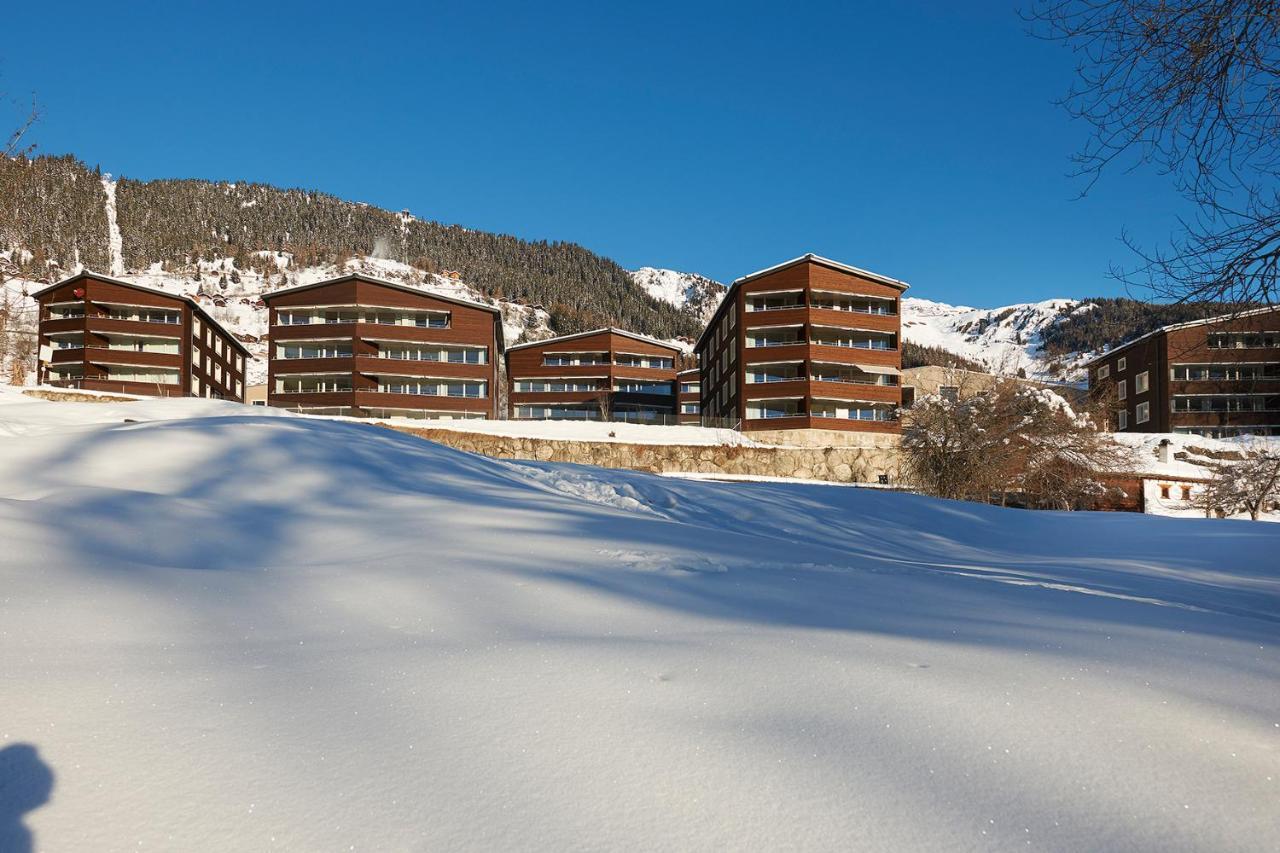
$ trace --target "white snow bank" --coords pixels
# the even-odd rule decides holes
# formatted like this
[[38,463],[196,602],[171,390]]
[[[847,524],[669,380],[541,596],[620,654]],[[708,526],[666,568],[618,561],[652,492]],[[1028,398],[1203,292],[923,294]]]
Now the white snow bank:
[[403,426],[480,433],[492,435],[576,441],[668,445],[732,445],[755,446],[758,444],[736,430],[703,427],[690,425],[658,425],[562,420],[473,420],[451,419],[415,419],[393,418],[385,422]]
[[145,402],[156,421],[96,421],[110,405],[0,403],[8,432],[32,427],[33,406],[80,414],[0,442],[0,838],[29,828],[39,850],[604,849],[818,849],[1273,850],[1280,841],[1274,810],[1280,781],[1279,529],[1271,525],[1111,514],[1030,513],[873,490],[762,483],[705,483],[597,468],[488,460],[364,424],[296,417],[202,401]]

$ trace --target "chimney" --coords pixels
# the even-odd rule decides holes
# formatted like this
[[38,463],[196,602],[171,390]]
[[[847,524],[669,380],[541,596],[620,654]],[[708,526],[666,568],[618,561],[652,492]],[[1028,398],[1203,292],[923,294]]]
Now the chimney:
[[1160,442],[1157,448],[1157,454],[1159,462],[1163,464],[1170,464],[1173,460],[1173,445],[1169,438],[1163,438]]

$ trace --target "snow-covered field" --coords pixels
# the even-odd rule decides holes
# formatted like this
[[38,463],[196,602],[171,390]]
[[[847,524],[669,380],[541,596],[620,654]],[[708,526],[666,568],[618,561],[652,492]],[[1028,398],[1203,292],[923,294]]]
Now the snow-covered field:
[[873,490],[769,483],[703,483],[622,471],[482,459],[377,427],[194,399],[102,404],[52,403],[5,396],[0,402],[0,850],[21,847],[28,831],[42,850],[630,849],[1275,850],[1280,844],[1280,526],[1100,513],[1030,513]]

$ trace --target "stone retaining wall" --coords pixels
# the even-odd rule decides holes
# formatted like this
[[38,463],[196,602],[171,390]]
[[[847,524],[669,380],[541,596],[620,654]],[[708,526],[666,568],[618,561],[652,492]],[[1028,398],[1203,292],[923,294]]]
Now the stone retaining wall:
[[721,445],[654,445],[617,442],[591,442],[502,436],[434,428],[383,425],[461,450],[497,458],[576,463],[663,473],[692,473],[787,477],[837,482],[876,483],[880,475],[887,474],[893,484],[898,481],[898,453],[895,447],[829,447],[825,448]]

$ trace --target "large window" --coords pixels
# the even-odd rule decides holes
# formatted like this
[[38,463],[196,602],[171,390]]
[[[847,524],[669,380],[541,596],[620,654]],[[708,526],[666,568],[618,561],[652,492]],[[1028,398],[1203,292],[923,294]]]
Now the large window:
[[1211,364],[1189,364],[1173,365],[1171,375],[1174,381],[1239,381],[1280,380],[1280,362],[1262,363]]
[[1147,392],[1149,388],[1149,372],[1145,371],[1136,374],[1134,381],[1134,390],[1135,394],[1139,394]]
[[347,358],[352,356],[353,352],[351,341],[331,341],[329,342],[313,342],[279,343],[276,349],[277,357],[282,359],[321,358]]
[[796,363],[762,364],[750,364],[746,366],[746,383],[751,384],[763,384],[777,382],[792,381],[803,378],[803,364]]
[[378,354],[381,358],[462,364],[487,364],[487,348],[434,345],[407,346],[403,345],[389,345],[381,347]]
[[828,363],[813,363],[811,369],[811,377],[814,381],[833,382],[848,384],[895,386],[899,383],[898,376],[892,373],[875,371],[873,367],[865,370],[857,365],[844,365]]
[[662,395],[673,395],[673,385],[669,382],[656,382],[640,380],[619,380],[614,382],[613,391],[620,393]]
[[640,368],[669,369],[674,369],[674,357],[625,353],[618,353],[615,358],[615,365]]
[[111,365],[106,366],[108,377],[111,381],[174,385],[180,385],[180,377],[178,369],[122,365]]
[[571,353],[544,353],[543,366],[565,366],[604,365],[609,364],[608,353],[582,352],[575,352]]
[[866,401],[843,401],[815,400],[812,405],[811,414],[816,417],[865,421],[891,421],[896,419],[896,407],[891,404],[877,403]]
[[771,419],[793,417],[801,414],[800,400],[794,399],[786,399],[782,400],[752,400],[747,403],[746,414],[746,419]]
[[399,310],[347,307],[345,308],[307,309],[280,309],[277,313],[277,325],[298,325],[356,323],[408,326],[423,328],[449,328],[450,313],[441,311]]
[[700,382],[696,381],[685,381],[680,383],[680,394],[695,394],[700,393]]
[[1127,381],[1121,378],[1117,383],[1117,400],[1125,400],[1127,397]]
[[805,306],[803,291],[750,295],[745,298],[745,304],[747,312],[755,312],[796,308],[801,308]]
[[1181,413],[1198,412],[1220,413],[1225,412],[1247,412],[1280,411],[1280,395],[1272,394],[1237,395],[1220,394],[1199,396],[1187,395],[1177,395],[1173,397],[1173,411]]
[[802,327],[782,327],[780,328],[763,328],[751,329],[747,331],[746,346],[750,348],[758,348],[790,345],[804,342]]
[[897,313],[896,300],[889,298],[883,299],[849,294],[815,291],[811,296],[810,307],[854,313],[880,315],[893,315]]
[[179,354],[180,350],[179,341],[175,339],[157,338],[142,338],[112,335],[108,340],[106,348],[112,350],[138,352],[148,352],[168,354]]
[[279,377],[276,381],[276,389],[278,393],[323,393],[344,392],[352,390],[352,377],[348,375],[335,375],[333,376],[311,376]]
[[700,413],[700,404],[695,402],[685,402],[680,404],[680,413],[688,415],[696,415]]
[[1137,424],[1149,422],[1150,404],[1146,402],[1137,404],[1135,411],[1135,420]]
[[571,393],[592,392],[600,390],[600,381],[595,379],[567,378],[548,378],[544,379],[527,379],[517,380],[514,384],[514,391],[520,393],[541,393],[552,392]]
[[865,330],[844,329],[828,327],[812,327],[812,342],[817,345],[875,350],[892,350],[896,348],[896,336],[892,334]]
[[587,404],[560,403],[562,404],[527,404],[517,405],[514,410],[516,419],[588,420],[602,420],[602,414],[599,406]]
[[485,398],[487,382],[481,381],[457,379],[414,379],[397,377],[380,379],[376,389],[383,393],[474,398]]
[[1096,369],[1096,378],[1100,381],[1109,377],[1110,373],[1110,367],[1107,365],[1102,365]]
[[1246,332],[1214,333],[1208,334],[1208,347],[1216,349],[1276,348],[1280,346],[1280,332],[1267,331],[1265,332]]
[[109,306],[106,310],[106,317],[110,319],[152,323],[177,324],[181,322],[181,311],[153,308],[147,308],[132,306]]

